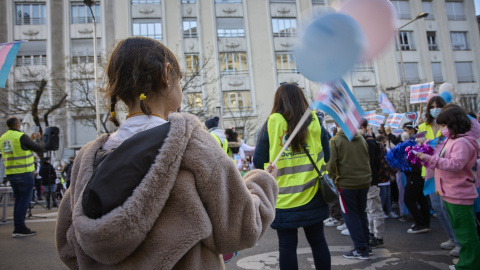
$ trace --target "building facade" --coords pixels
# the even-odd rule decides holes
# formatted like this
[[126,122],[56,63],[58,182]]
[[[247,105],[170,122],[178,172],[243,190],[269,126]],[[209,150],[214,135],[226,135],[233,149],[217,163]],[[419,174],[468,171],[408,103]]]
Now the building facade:
[[[176,55],[184,71],[184,103],[181,111],[194,113],[202,119],[219,114],[224,127],[234,126],[248,143],[254,144],[254,134],[260,129],[270,113],[276,88],[283,82],[297,82],[310,100],[320,86],[305,79],[297,69],[292,51],[300,24],[313,13],[317,13],[331,6],[339,6],[342,1],[314,0],[101,0],[91,7],[96,19],[98,65],[100,71],[117,41],[128,37],[140,35],[156,39],[167,45]],[[22,117],[22,112],[13,108],[23,102],[16,96],[27,97],[32,96],[40,76],[48,74],[48,92],[42,105],[45,110],[58,99],[56,92],[64,91],[68,96],[65,106],[51,114],[50,124],[61,127],[64,149],[58,158],[70,155],[84,144],[97,136],[93,120],[95,113],[92,107],[94,78],[93,71],[93,19],[90,11],[81,1],[61,0],[0,0],[0,43],[16,40],[29,40],[22,45],[8,81],[8,100],[10,112]],[[344,78],[365,110],[378,110],[378,100],[381,93],[386,93],[398,112],[411,111],[419,107],[406,106],[401,72],[400,53],[403,57],[403,67],[407,85],[434,81],[437,89],[442,82],[450,82],[454,87],[454,102],[478,113],[479,108],[480,72],[480,38],[473,0],[441,0],[437,1],[399,0],[392,2],[399,15],[399,27],[407,23],[422,12],[429,12],[429,17],[418,20],[399,30],[400,44],[392,44],[376,61],[357,64]],[[102,101],[101,116],[103,123],[108,115],[108,109]],[[106,124],[101,130],[111,130],[112,126]],[[3,119],[9,114],[3,113]]]

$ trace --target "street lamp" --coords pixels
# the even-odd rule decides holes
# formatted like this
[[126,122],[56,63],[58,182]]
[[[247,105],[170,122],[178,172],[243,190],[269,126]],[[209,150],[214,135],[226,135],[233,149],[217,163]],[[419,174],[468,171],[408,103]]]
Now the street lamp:
[[97,83],[97,44],[96,23],[96,19],[94,13],[92,9],[92,5],[95,5],[95,0],[84,0],[84,4],[89,7],[93,20],[93,34],[94,64],[94,83],[95,99],[96,121],[97,133],[97,137],[100,136],[100,125],[99,106],[98,90]]
[[401,29],[413,22],[419,19],[426,18],[429,14],[430,13],[423,12],[418,14],[415,18],[410,21],[397,29],[396,39],[396,44],[399,51],[399,54],[401,67],[402,83],[404,91],[405,101],[405,112],[409,112],[409,104],[407,94],[407,87],[406,83],[404,66],[402,48],[400,41],[400,37],[399,34]]

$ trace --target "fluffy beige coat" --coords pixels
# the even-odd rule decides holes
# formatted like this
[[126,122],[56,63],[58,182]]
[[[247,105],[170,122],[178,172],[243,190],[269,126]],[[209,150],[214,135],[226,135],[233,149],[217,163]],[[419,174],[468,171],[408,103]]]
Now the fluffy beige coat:
[[[71,269],[224,269],[224,264],[220,254],[242,250],[254,246],[274,219],[278,187],[274,177],[262,170],[250,171],[243,179],[234,163],[224,152],[195,116],[184,114],[174,113],[167,118],[171,123],[169,134],[148,173],[124,204],[98,219],[91,219],[84,215],[82,208],[82,193],[93,172],[93,163],[96,151],[104,144],[108,137],[104,135],[84,146],[78,154],[73,167],[71,185],[61,203],[59,208],[56,229],[56,240],[57,252],[64,263]],[[124,182],[129,179],[117,179]]]

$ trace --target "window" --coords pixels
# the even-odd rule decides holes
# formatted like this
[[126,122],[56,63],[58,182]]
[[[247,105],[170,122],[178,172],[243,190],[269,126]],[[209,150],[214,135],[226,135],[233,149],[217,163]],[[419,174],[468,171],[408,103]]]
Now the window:
[[[93,18],[91,13],[90,8],[82,3],[76,3],[71,5],[71,23],[74,24],[93,23]],[[101,22],[100,4],[95,4],[97,5],[91,7],[95,15],[96,22]]]
[[[412,84],[419,83],[420,81],[418,70],[418,63],[414,62],[404,62],[405,81],[408,83]],[[399,63],[399,77],[402,78],[401,71],[401,63]]]
[[436,51],[438,50],[438,46],[436,36],[436,32],[432,31],[427,31],[427,39],[428,47],[430,51]]
[[20,106],[27,106],[32,104],[35,98],[36,91],[37,87],[35,83],[33,82],[29,82],[25,83],[16,83],[16,90],[14,99],[15,101],[15,105]]
[[158,40],[162,40],[162,25],[160,21],[160,19],[137,19],[133,20],[133,36],[142,36],[147,37]]
[[270,3],[295,3],[295,0],[270,0]]
[[464,3],[462,2],[447,2],[445,3],[447,15],[448,20],[465,20]]
[[245,33],[243,25],[243,18],[217,18],[217,31],[218,37],[244,37]]
[[444,82],[443,77],[441,65],[441,62],[433,62],[432,61],[431,66],[433,77],[433,79],[435,83],[440,83]]
[[480,111],[479,104],[477,96],[477,94],[465,94],[460,96],[460,106],[470,112],[478,112]]
[[87,105],[88,101],[94,101],[95,99],[94,91],[95,87],[95,83],[93,78],[82,78],[80,79],[73,79],[72,82],[72,91],[71,100],[75,106],[83,106]]
[[312,4],[313,6],[318,5],[325,5],[325,0],[312,0]]
[[272,22],[273,34],[274,37],[291,37],[296,35],[296,19],[294,18],[272,18]]
[[16,62],[16,66],[22,66],[41,65],[46,65],[46,55],[24,55],[20,56],[17,56]]
[[361,63],[355,64],[352,70],[354,72],[374,72],[374,68],[372,62],[363,62],[365,63]]
[[215,0],[215,3],[218,3],[216,4],[221,3],[242,3],[242,0]]
[[409,31],[401,31],[399,32],[400,38],[400,42],[401,50],[404,51],[415,50],[415,47],[413,41],[413,32]]
[[474,78],[472,66],[472,62],[455,62],[455,66],[457,75],[457,79],[459,83],[468,82],[473,82],[475,81]]
[[186,18],[188,19],[183,19],[183,34],[184,38],[196,38],[197,36],[197,22],[195,18]]
[[220,61],[221,75],[237,75],[248,74],[247,62],[246,58],[246,54],[247,53],[244,52],[240,53],[220,53]]
[[468,50],[467,37],[466,38],[467,33],[465,32],[452,32],[450,33],[451,37],[452,45],[453,50]]
[[198,72],[199,70],[199,55],[197,54],[187,54],[185,55],[186,63],[186,72],[185,72],[187,76]]
[[202,97],[202,93],[198,92],[194,92],[190,93],[187,93],[187,109],[190,111],[198,111],[202,109],[203,107]]
[[277,72],[280,73],[298,73],[298,72],[295,59],[293,54],[291,53],[276,53],[276,64]]
[[226,91],[224,92],[223,93],[223,99],[224,109],[228,112],[246,112],[244,111],[250,109],[250,91]]
[[422,1],[422,11],[430,14],[424,19],[429,20],[433,20],[434,18],[432,2],[430,1]]
[[[94,62],[93,45],[93,39],[72,39],[72,56],[71,60],[72,64],[81,64],[92,63]],[[101,57],[100,55],[102,50],[101,47],[101,39],[97,39],[97,61],[101,63]]]
[[31,25],[46,24],[46,4],[16,4],[16,25]]
[[196,0],[182,0],[182,4],[195,4],[196,2]]
[[408,1],[403,1],[399,0],[395,1],[391,0],[393,1],[390,1],[394,6],[395,7],[398,14],[399,19],[411,19],[410,10],[410,6]]
[[132,5],[145,4],[160,4],[160,0],[132,0]]

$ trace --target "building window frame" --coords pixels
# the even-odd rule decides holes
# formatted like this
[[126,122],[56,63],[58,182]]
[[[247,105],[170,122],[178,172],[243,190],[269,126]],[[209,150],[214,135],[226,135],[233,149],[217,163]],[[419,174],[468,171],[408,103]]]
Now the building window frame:
[[437,41],[436,32],[434,31],[428,31],[426,32],[427,38],[427,42],[429,51],[437,51],[439,50]]
[[244,75],[248,74],[248,70],[247,53],[245,52],[222,52],[219,54],[220,66],[220,72],[222,76],[235,75]]
[[275,54],[275,58],[277,73],[299,73],[299,71],[296,63],[295,56],[293,52],[276,52]]
[[135,36],[142,36],[151,38],[157,40],[161,41],[163,37],[163,35],[162,22],[160,18],[156,18],[150,19],[151,18],[147,19],[133,19],[132,24],[132,34]]
[[241,4],[242,2],[242,0],[215,0],[215,4]]
[[296,34],[297,24],[297,19],[295,18],[289,18],[273,17],[272,20],[272,29],[273,37],[294,37],[298,34]]
[[431,62],[432,76],[435,83],[443,83],[444,81],[442,68],[441,64],[443,64],[440,62]]
[[199,72],[199,54],[197,53],[192,53],[188,54],[185,54],[185,58],[186,66],[185,75],[187,76],[191,76]]
[[468,42],[467,33],[466,31],[451,31],[450,33],[452,48],[452,50],[457,51],[462,51],[469,50]]
[[[473,62],[469,61],[457,61],[459,62],[455,62],[455,68],[457,75],[457,79],[458,83],[471,83],[475,82],[475,79],[473,71]],[[463,67],[459,66],[463,64]],[[464,74],[469,73],[466,75]]]
[[197,19],[195,18],[183,18],[182,22],[183,28],[183,37],[186,38],[197,38],[198,36],[198,26]]
[[433,1],[423,1],[421,2],[422,6],[422,11],[430,14],[426,17],[424,18],[427,20],[433,20],[435,19],[434,12],[434,8],[432,2]]
[[36,54],[34,55],[17,55],[16,60],[16,65],[17,67],[22,66],[31,66],[46,65],[47,63],[47,58],[45,54],[41,55]]
[[133,5],[137,5],[152,4],[150,5],[160,4],[161,1],[159,0],[131,0],[131,4]]
[[[15,25],[41,25],[46,24],[46,4],[41,2],[36,3],[15,3]],[[28,9],[27,13],[24,9]],[[28,17],[25,16],[28,15]]]
[[[71,24],[82,24],[93,23],[93,18],[90,10],[88,6],[81,2],[72,2],[71,5],[70,9],[71,15]],[[101,16],[100,3],[97,2],[94,7],[92,5],[92,10],[94,11],[95,15],[95,19],[97,23],[101,23]]]
[[222,38],[228,38],[245,37],[244,19],[241,17],[221,17],[217,18],[217,37]]
[[400,19],[410,19],[412,18],[411,13],[410,5],[408,0],[393,0],[389,2],[391,2],[395,8],[397,12],[399,20]]
[[447,15],[447,19],[456,21],[461,20],[466,20],[465,11],[465,7],[463,1],[446,1],[445,4],[445,8]]
[[190,91],[186,93],[186,111],[191,112],[198,112],[203,110],[203,101],[202,92],[198,92]]
[[399,31],[400,44],[402,52],[403,51],[414,51],[415,49],[415,44],[413,38],[413,31]]
[[249,112],[251,108],[251,90],[229,90],[227,91],[222,91],[222,95],[224,110],[231,113],[245,112]]

